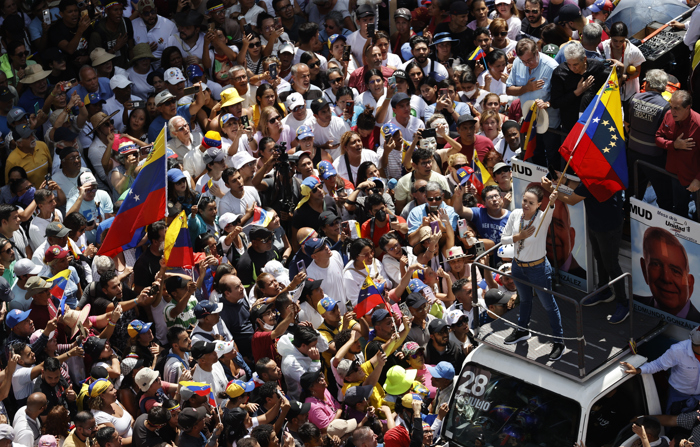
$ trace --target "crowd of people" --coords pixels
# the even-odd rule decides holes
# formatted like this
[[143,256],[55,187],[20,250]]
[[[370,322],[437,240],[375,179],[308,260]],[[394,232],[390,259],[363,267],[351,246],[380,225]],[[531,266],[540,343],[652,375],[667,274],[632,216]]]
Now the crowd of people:
[[[430,446],[437,441],[453,388],[467,355],[478,345],[471,330],[514,311],[520,314],[506,344],[526,341],[534,294],[520,279],[551,289],[552,273],[544,230],[555,214],[544,209],[584,201],[600,287],[622,273],[617,260],[628,198],[633,195],[695,220],[700,177],[700,122],[688,91],[670,88],[678,79],[660,69],[644,71],[645,59],[623,22],[605,23],[615,6],[608,0],[399,0],[397,8],[363,0],[0,0],[0,158],[5,165],[0,194],[0,341],[0,444],[33,447],[162,447],[320,447]],[[601,203],[582,185],[567,179],[561,183],[574,193],[561,195],[552,176],[515,197],[510,163],[525,156],[521,123],[534,101],[542,120],[532,161],[562,175],[559,146],[614,69],[619,75],[630,173],[637,159],[665,169],[675,178],[642,168],[637,184]],[[161,133],[167,146],[167,197],[165,218],[148,226],[142,240],[113,256],[97,254]],[[167,226],[184,211],[194,259],[192,266],[169,268],[164,257]],[[566,349],[560,314],[552,294],[536,292],[552,327],[551,361],[558,361]],[[586,304],[618,302],[609,324],[619,324],[628,317],[627,295],[621,281]],[[481,273],[473,283],[471,265],[479,254],[501,242],[505,249],[482,259],[501,274]],[[700,32],[695,13],[688,24],[672,23],[687,30],[685,42],[692,50]],[[683,426],[680,416],[667,424]]]

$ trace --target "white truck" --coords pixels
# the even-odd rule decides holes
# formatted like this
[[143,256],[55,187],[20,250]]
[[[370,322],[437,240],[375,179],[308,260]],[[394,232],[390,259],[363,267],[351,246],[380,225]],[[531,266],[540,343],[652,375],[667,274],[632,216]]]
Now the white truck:
[[[561,311],[565,337],[575,339],[566,341],[567,348],[560,361],[548,362],[551,340],[544,335],[534,335],[530,340],[514,345],[503,345],[503,339],[512,329],[503,320],[517,321],[517,311],[510,311],[501,319],[482,325],[477,331],[479,346],[469,354],[459,375],[455,377],[449,411],[442,425],[441,437],[453,447],[517,446],[530,447],[569,447],[582,440],[586,447],[630,446],[636,438],[631,429],[630,419],[638,415],[662,414],[663,406],[652,375],[627,375],[619,364],[622,360],[638,367],[649,360],[635,353],[634,349],[662,333],[676,341],[687,337],[688,332],[633,311],[628,322],[615,326],[608,323],[604,317],[614,309],[615,303],[590,307],[580,306],[582,294],[568,288],[562,294],[555,293]],[[551,331],[546,313],[537,299],[534,303],[530,329],[546,334]]]

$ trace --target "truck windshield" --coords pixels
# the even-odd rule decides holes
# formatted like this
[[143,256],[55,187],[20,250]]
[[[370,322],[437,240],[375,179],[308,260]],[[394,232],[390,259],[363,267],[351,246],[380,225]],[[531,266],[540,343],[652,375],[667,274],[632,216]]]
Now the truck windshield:
[[472,363],[464,366],[452,396],[443,434],[445,438],[459,445],[467,447],[483,447],[491,445],[512,446],[530,446],[557,447],[574,445],[578,432],[581,408],[576,401],[502,373],[490,370],[477,364]]

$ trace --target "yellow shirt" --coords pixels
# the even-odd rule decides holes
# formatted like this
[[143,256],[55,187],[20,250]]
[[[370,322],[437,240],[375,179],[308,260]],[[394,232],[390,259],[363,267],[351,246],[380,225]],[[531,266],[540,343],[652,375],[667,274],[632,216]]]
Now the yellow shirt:
[[[333,340],[336,335],[340,332],[340,328],[343,326],[343,317],[341,316],[340,322],[337,328],[333,329],[327,326],[325,322],[321,324],[318,328],[318,330],[325,340],[330,344]],[[335,356],[335,352],[341,347],[337,346],[335,347],[335,351],[331,353],[327,350],[321,354],[326,368],[330,366],[332,358]],[[354,320],[350,323],[349,328],[353,328],[358,323]]]
[[22,152],[19,148],[15,148],[8,156],[5,169],[6,183],[8,180],[8,174],[11,168],[18,166],[22,167],[26,172],[29,180],[35,188],[39,189],[46,175],[51,172],[52,164],[52,157],[46,144],[40,141],[36,141],[35,149],[33,154],[29,154]]
[[[379,410],[383,402],[383,398],[386,394],[383,388],[378,383],[374,385],[372,393],[369,399],[370,404],[376,409]],[[355,386],[362,386],[364,382],[364,378],[363,381],[355,382],[346,382],[343,384],[342,391],[344,397],[349,388]],[[360,365],[367,377],[374,371],[373,366],[369,360]]]
[[[88,445],[84,442],[79,439],[75,434],[75,429],[74,429],[65,440],[63,444],[63,447],[88,447]],[[89,442],[89,437],[88,440]]]

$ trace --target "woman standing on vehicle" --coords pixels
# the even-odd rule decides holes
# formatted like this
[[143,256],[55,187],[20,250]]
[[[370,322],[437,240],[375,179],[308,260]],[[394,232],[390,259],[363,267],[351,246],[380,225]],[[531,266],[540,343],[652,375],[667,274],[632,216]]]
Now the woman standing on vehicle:
[[[551,221],[558,194],[556,190],[549,196],[550,211],[546,214],[539,209],[543,199],[544,191],[540,186],[534,186],[527,189],[523,196],[521,209],[514,210],[509,217],[501,238],[501,243],[505,245],[510,244],[515,244],[515,257],[512,263],[512,274],[516,281],[516,287],[521,301],[521,305],[517,328],[504,340],[504,344],[515,344],[530,338],[531,334],[528,329],[532,307],[533,294],[531,287],[520,282],[525,281],[546,289],[552,289],[552,268],[546,257],[546,245],[547,229]],[[554,340],[553,348],[549,356],[551,362],[561,358],[565,346],[562,339],[563,331],[560,312],[552,294],[538,289],[537,294],[548,315],[553,332]],[[536,230],[541,224],[544,229],[535,235]]]

